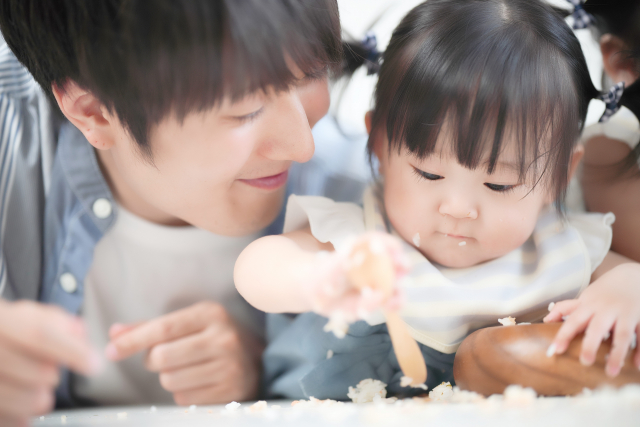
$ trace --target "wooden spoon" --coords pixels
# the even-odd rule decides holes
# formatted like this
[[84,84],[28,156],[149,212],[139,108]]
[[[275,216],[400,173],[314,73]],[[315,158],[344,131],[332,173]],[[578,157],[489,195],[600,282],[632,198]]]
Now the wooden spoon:
[[[383,292],[386,299],[392,295],[396,276],[394,264],[388,255],[383,252],[374,252],[367,241],[355,246],[350,258],[355,265],[349,270],[348,279],[354,287],[361,290],[367,287]],[[408,327],[397,312],[388,310],[383,310],[392,344],[397,360],[404,375],[412,379],[411,386],[418,386],[425,383],[427,376],[426,365],[418,344],[410,334]]]

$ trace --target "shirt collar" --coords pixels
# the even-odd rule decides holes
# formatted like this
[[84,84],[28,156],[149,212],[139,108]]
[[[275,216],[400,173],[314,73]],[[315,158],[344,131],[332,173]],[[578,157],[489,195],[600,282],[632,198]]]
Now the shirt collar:
[[[58,147],[61,166],[65,177],[73,193],[79,200],[85,212],[100,231],[104,234],[113,224],[115,220],[117,205],[100,169],[94,149],[80,131],[68,121],[61,126]],[[105,217],[95,215],[94,205],[98,199],[106,199],[111,205],[111,214]]]

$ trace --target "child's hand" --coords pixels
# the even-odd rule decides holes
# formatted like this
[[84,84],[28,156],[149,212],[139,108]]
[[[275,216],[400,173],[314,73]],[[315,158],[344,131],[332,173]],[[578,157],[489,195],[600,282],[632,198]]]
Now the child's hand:
[[[332,322],[341,324],[329,326],[334,332],[347,324],[366,317],[367,315],[380,309],[391,310],[397,310],[401,305],[402,298],[398,284],[400,278],[406,274],[408,267],[403,254],[400,240],[384,233],[372,232],[360,236],[345,248],[339,251],[319,253],[316,267],[308,289],[308,293],[314,312],[329,317]],[[387,290],[374,288],[375,284],[370,287],[359,286],[349,279],[350,274],[363,264],[365,256],[359,248],[366,247],[374,255],[384,257],[382,261],[390,262],[392,267],[391,289]]]
[[[571,340],[579,333],[585,331],[580,358],[581,363],[588,366],[593,365],[599,345],[613,331],[612,349],[606,365],[606,372],[611,378],[619,374],[634,336],[640,335],[640,264],[629,263],[617,266],[604,274],[587,288],[578,299],[564,301],[557,303],[545,318],[543,322],[556,322],[565,318],[565,322],[558,332],[552,345],[549,350],[548,355],[565,353]],[[640,349],[636,349],[634,364],[640,370]]]

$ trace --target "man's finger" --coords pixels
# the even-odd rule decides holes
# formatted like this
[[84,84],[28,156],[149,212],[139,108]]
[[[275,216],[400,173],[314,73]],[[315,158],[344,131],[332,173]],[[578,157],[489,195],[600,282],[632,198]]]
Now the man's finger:
[[228,384],[217,384],[212,386],[173,393],[174,399],[177,405],[185,406],[192,405],[208,405],[225,403],[231,401],[240,401],[245,400],[241,391],[239,388]]
[[173,370],[179,368],[189,366],[209,360],[213,359],[222,354],[229,351],[230,346],[229,343],[234,337],[239,347],[240,339],[235,330],[229,330],[226,325],[211,325],[207,328],[199,333],[190,335],[171,342],[162,343],[151,348],[146,358],[145,363],[147,369],[154,372]]
[[229,322],[225,311],[219,304],[211,303],[200,303],[146,322],[133,330],[121,334],[110,342],[105,351],[107,357],[113,361],[121,360],[141,351],[162,343],[174,340],[204,330],[209,324],[219,321]]
[[68,314],[59,308],[30,302],[19,302],[5,305],[0,308],[0,324],[12,325],[10,328],[0,328],[0,335],[14,347],[34,358],[66,366],[72,370],[86,375],[90,375],[98,372],[101,366],[101,360],[97,353],[92,349],[86,337],[82,336],[84,329],[82,321]]
[[116,338],[123,333],[128,332],[140,326],[146,322],[137,322],[130,324],[126,324],[116,323],[112,324],[108,331],[109,337],[112,340]]
[[230,369],[238,369],[239,365],[231,364],[226,360],[216,359],[218,360],[211,361],[201,364],[166,372],[162,372],[159,377],[162,387],[166,390],[173,393],[212,386],[218,383],[221,383],[230,378],[232,373],[226,372]]
[[16,418],[28,417],[43,414],[50,411],[53,407],[54,402],[53,391],[42,388],[31,389],[18,387],[9,382],[4,381],[0,383],[0,414],[6,417]]
[[0,381],[7,380],[20,386],[27,387],[34,387],[41,386],[53,388],[58,384],[59,378],[59,372],[57,368],[54,364],[44,362],[34,359],[15,350],[6,345],[0,345]]

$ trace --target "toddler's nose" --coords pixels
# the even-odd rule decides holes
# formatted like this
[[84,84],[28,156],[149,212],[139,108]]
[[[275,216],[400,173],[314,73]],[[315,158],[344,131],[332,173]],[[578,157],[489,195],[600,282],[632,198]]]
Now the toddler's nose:
[[445,216],[450,216],[457,219],[477,219],[478,215],[478,211],[476,207],[465,198],[453,196],[455,197],[449,197],[442,201],[439,207],[439,213]]

